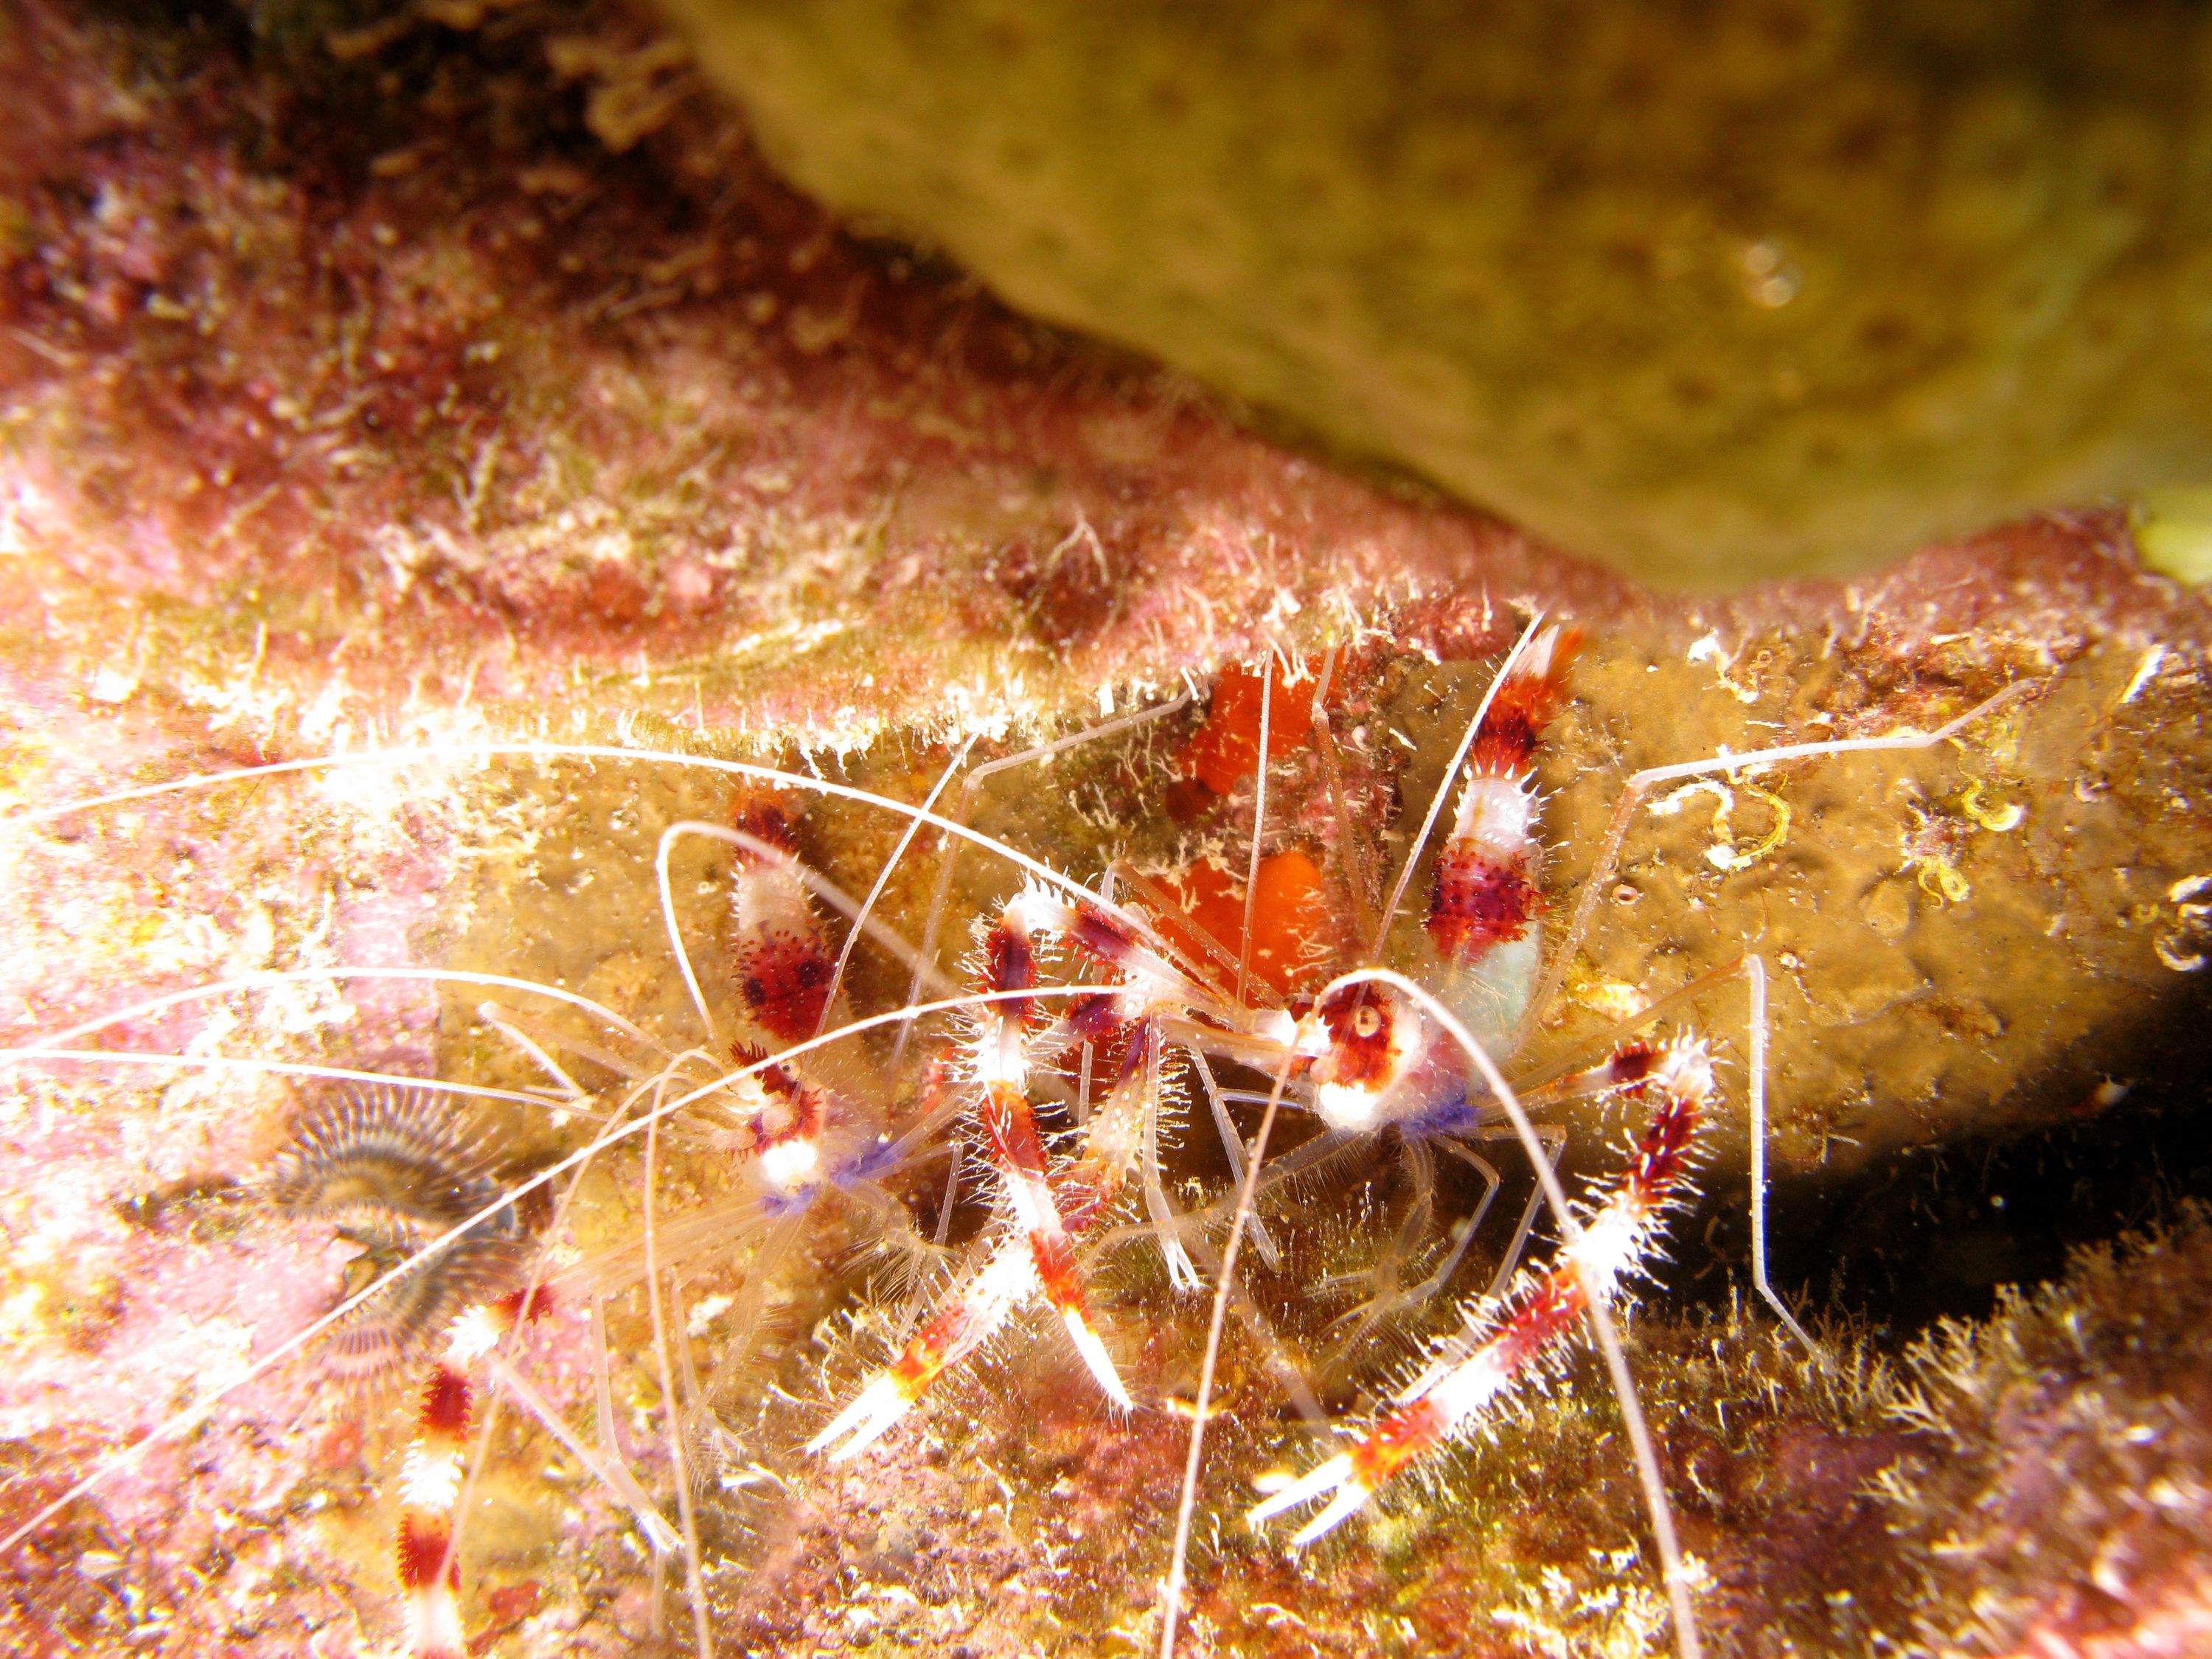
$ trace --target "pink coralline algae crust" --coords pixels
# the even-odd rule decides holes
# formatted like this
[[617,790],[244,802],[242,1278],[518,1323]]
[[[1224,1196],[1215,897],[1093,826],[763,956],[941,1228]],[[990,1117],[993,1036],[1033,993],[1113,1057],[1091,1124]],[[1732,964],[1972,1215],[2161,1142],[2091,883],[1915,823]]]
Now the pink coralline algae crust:
[[3,43],[34,105],[0,163],[12,234],[0,367],[9,390],[7,469],[16,603],[56,617],[121,594],[268,625],[271,656],[338,657],[363,682],[392,654],[441,660],[480,698],[543,696],[573,668],[688,667],[710,720],[750,727],[946,713],[948,682],[1032,678],[1056,708],[1097,686],[1209,664],[1306,610],[1358,612],[1478,570],[1498,589],[1620,605],[1619,585],[1441,505],[1400,502],[1251,437],[1192,387],[1012,317],[960,279],[853,239],[765,178],[728,118],[701,105],[629,155],[606,155],[532,57],[434,29],[454,55],[434,73],[397,70],[411,94],[319,112],[310,92],[255,79],[190,41],[145,47],[33,8]]
[[[34,4],[0,39],[21,100],[0,161],[8,265],[0,297],[11,605],[58,641],[83,638],[98,613],[108,656],[125,657],[114,607],[159,604],[170,625],[237,641],[265,627],[264,661],[492,701],[556,698],[579,671],[684,680],[682,702],[723,727],[820,729],[954,715],[987,701],[1055,713],[1087,702],[1097,686],[1206,670],[1285,631],[1341,623],[1451,587],[1668,629],[1692,617],[1490,520],[1352,478],[1255,437],[1189,385],[1008,314],[963,279],[847,233],[766,176],[731,118],[672,70],[662,125],[623,155],[609,155],[545,60],[621,74],[637,26],[594,8],[495,39],[425,24],[364,62],[316,64],[295,83],[246,70],[206,40],[121,35]],[[2021,632],[2160,635],[2176,621],[2172,590],[2133,574],[2110,516],[2024,526],[1863,584],[1863,598],[1909,635],[1967,628],[1995,608]],[[1847,590],[1808,582],[1707,610],[1711,620],[1833,617]]]
[[[2053,513],[1846,584],[1798,583],[1697,604],[1642,592],[1494,521],[1259,437],[1197,387],[1010,314],[957,274],[838,226],[773,180],[667,44],[625,11],[563,3],[468,29],[429,21],[268,68],[204,22],[160,33],[31,0],[0,23],[0,800],[15,814],[108,787],[386,744],[541,733],[818,762],[915,800],[969,734],[988,752],[1172,694],[1261,649],[1358,642],[1364,712],[1421,735],[1396,792],[1414,795],[1531,605],[1592,630],[1545,774],[1547,837],[1586,852],[1628,769],[1823,729],[1858,733],[1942,718],[2013,678],[2045,676],[2020,759],[1977,745],[1928,762],[1924,798],[1833,802],[1799,781],[1788,871],[1713,872],[1709,799],[1640,843],[1577,997],[1593,1008],[1658,957],[1680,981],[1813,909],[1898,930],[1905,945],[1777,974],[1778,1072],[1794,1092],[1777,1160],[1808,1171],[1948,1132],[1987,1102],[2087,1100],[2120,1042],[2075,1006],[2006,1023],[2027,968],[1948,948],[1989,915],[1940,898],[1942,869],[2058,932],[2021,959],[2080,999],[2150,1008],[2179,982],[2153,947],[2191,948],[2169,892],[2204,847],[2203,600],[2140,568],[2119,512]],[[729,803],[605,774],[543,791],[441,759],[404,775],[209,793],[6,834],[0,1036],[13,1042],[131,1001],[239,973],[426,963],[511,969],[680,1018],[649,903],[651,836],[610,826],[641,805],[718,817]],[[1152,1285],[1109,1287],[1144,1413],[1117,1424],[1048,1345],[988,1360],[867,1465],[825,1472],[796,1455],[858,1361],[815,1329],[857,1299],[850,1237],[830,1227],[802,1255],[820,1286],[775,1310],[767,1381],[792,1394],[750,1445],[774,1478],[707,1507],[715,1615],[734,1644],[798,1653],[879,1640],[950,1653],[1092,1652],[1109,1626],[1141,1650],[1182,1456],[1199,1322]],[[21,1324],[0,1366],[1,1523],[308,1322],[345,1281],[346,1249],[249,1192],[300,1096],[275,1079],[57,1072],[21,1078],[0,1121],[0,1304]],[[1632,1480],[1595,1367],[1340,1544],[1295,1561],[1241,1532],[1251,1474],[1304,1459],[1264,1365],[1232,1337],[1212,1429],[1188,1652],[1634,1651],[1662,1642]],[[102,1488],[6,1565],[0,1638],[27,1651],[365,1652],[395,1641],[387,1505],[404,1414],[335,1402],[303,1359]],[[1972,1595],[1900,1559],[1871,1481],[1938,1431],[1896,1419],[1874,1361],[1820,1372],[1751,1322],[1653,1311],[1632,1352],[1723,1651],[1847,1650]],[[510,1413],[494,1449],[469,1627],[495,1653],[633,1651],[661,1628],[634,1531]],[[151,1013],[98,1040],[519,1080],[469,1024],[473,999],[389,981]],[[2204,1604],[2189,1557],[2162,1553],[2136,1577],[2132,1625],[2073,1580],[2017,1626],[2109,1659],[2171,1647]],[[587,1417],[592,1339],[573,1316],[535,1334],[531,1373],[576,1422]],[[580,1199],[575,1224],[594,1247],[635,1238],[634,1165]],[[1966,781],[2032,810],[2009,838],[1962,811]],[[1278,805],[1291,833],[1333,822],[1312,787]],[[1069,868],[1098,850],[1053,830],[1024,843]],[[1332,1384],[1347,1410],[1388,1378],[1382,1360]],[[508,1122],[525,1165],[555,1139]]]
[[[327,1305],[334,1268],[326,1236],[246,1224],[244,1194],[187,1180],[116,1206],[112,1177],[137,1160],[67,1143],[91,1131],[67,1119],[46,1135],[11,1125],[5,1152],[10,1169],[44,1168],[52,1178],[10,1187],[1,1221],[17,1249],[8,1276],[12,1307],[0,1401],[0,1439],[8,1443],[8,1515],[27,1514],[119,1441],[145,1434],[210,1376],[241,1371],[262,1332],[296,1328]],[[302,1631],[346,1619],[343,1599],[303,1585],[284,1595],[291,1611],[264,1642],[254,1638],[255,1620],[197,1594],[200,1574],[220,1560],[242,1596],[310,1564],[316,1553],[282,1523],[286,1504],[321,1488],[357,1494],[366,1476],[357,1452],[298,1441],[284,1431],[316,1398],[315,1378],[295,1370],[252,1383],[234,1396],[222,1429],[158,1448],[105,1484],[96,1502],[80,1501],[9,1563],[0,1625],[15,1650],[34,1654],[130,1638],[155,1619],[181,1641],[229,1636],[240,1655],[287,1652]],[[71,1334],[65,1344],[52,1340],[58,1318]],[[212,1164],[224,1156],[220,1144],[205,1148]]]

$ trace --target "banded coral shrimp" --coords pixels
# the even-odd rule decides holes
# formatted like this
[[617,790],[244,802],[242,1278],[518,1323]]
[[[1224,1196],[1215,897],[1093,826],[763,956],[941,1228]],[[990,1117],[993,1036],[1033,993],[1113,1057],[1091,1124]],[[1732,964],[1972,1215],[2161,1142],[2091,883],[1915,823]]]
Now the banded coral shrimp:
[[[532,1111],[574,1110],[575,1100],[563,1091],[548,1086],[543,1074],[532,1072],[533,1063],[520,1057],[511,1040],[499,1036],[489,1025],[464,1018],[458,1022],[465,1027],[468,1042],[480,1045],[480,1051],[471,1058],[471,1064],[482,1065],[489,1074],[500,1074],[502,1066],[481,1057],[484,1054],[502,1054],[505,1071],[520,1074],[534,1084],[533,1090],[519,1090],[513,1092],[532,1095]],[[1208,1246],[1207,1233],[1218,1239],[1228,1219],[1228,1209],[1219,1202],[1224,1189],[1219,1171],[1216,1170],[1210,1192],[1200,1195],[1206,1202],[1186,1212],[1176,1237],[1184,1241],[1187,1248],[1200,1255],[1202,1265],[1212,1266],[1204,1259],[1211,1255],[1217,1261],[1219,1256]],[[539,1047],[556,1050],[571,1068],[580,1069],[576,1056],[582,1055],[591,1064],[587,1049],[571,1043],[588,1044],[605,1053],[610,1038],[594,1043],[591,1037],[578,1037],[556,1027],[551,1017],[543,1012],[523,1012],[524,1018],[517,1023]],[[635,1257],[642,1240],[639,1237],[652,1211],[651,1205],[626,1204],[602,1192],[590,1200],[599,1207],[599,1231],[620,1236],[623,1249]],[[1170,1235],[1149,1217],[1140,1221],[1133,1219],[1113,1247],[1115,1255],[1161,1261],[1165,1255],[1158,1248]],[[810,1418],[807,1428],[817,1435],[834,1417],[836,1407],[847,1401],[837,1397],[835,1386],[819,1383],[806,1391],[807,1398],[800,1403]],[[655,1191],[672,1193],[678,1180],[696,1180],[699,1148],[683,1149],[672,1145],[666,1152],[670,1161],[662,1172],[668,1177]],[[1288,1235],[1292,1228],[1283,1201],[1291,1188],[1269,1187],[1262,1195],[1263,1221]],[[652,913],[660,904],[658,892],[641,882],[635,907],[643,916],[635,937],[650,936]],[[650,988],[677,1009],[675,1018],[681,1020],[686,993],[675,976],[665,975]],[[757,772],[744,774],[757,782],[769,782],[801,791],[812,787],[807,778],[778,773],[772,769],[760,769]],[[927,1200],[913,1206],[925,1232],[930,1229],[940,1197],[932,1182],[923,1195]],[[1042,1003],[1057,995],[1072,1000],[1086,994],[1080,987],[1039,987],[1030,994]],[[691,1315],[684,1315],[672,1309],[666,1310],[666,1319],[678,1328],[686,1326],[702,1301],[711,1299],[714,1291],[702,1285],[694,1289],[708,1292],[705,1297],[693,1295]],[[1127,1333],[1115,1330],[1110,1318],[1102,1321],[1109,1345],[1119,1349],[1125,1364],[1128,1358],[1129,1339]],[[899,1027],[914,1013],[901,1004],[878,1018],[878,1030]],[[642,1355],[649,1349],[656,1356],[667,1357],[668,1344],[640,1339],[635,1351]],[[601,982],[592,988],[604,989],[606,982],[619,980],[623,973],[633,971],[627,964],[620,964],[600,975]],[[594,758],[601,764],[608,766],[627,764],[626,759],[610,751],[599,751]],[[683,1224],[672,1220],[669,1249],[675,1253],[684,1248],[684,1240],[674,1231]],[[1157,1159],[1149,1162],[1140,1151],[1133,1167],[1140,1173],[1157,1168]],[[1270,1053],[1279,1053],[1279,1044],[1275,1049],[1248,1048],[1244,1058],[1265,1060]],[[630,855],[633,863],[641,867],[651,862],[643,851],[643,842],[636,842],[638,850]],[[1258,801],[1252,802],[1253,817],[1263,828],[1267,819]],[[1226,1003],[1227,994],[1218,987],[1210,994],[1216,1007]],[[681,1378],[681,1363],[684,1354],[676,1355],[678,1381],[672,1392],[679,1395],[686,1385]],[[1150,1405],[1161,1397],[1156,1386],[1139,1403]],[[680,871],[672,884],[675,890],[684,892],[687,884]],[[981,1172],[971,1186],[986,1186],[992,1177]],[[810,1255],[806,1261],[810,1269],[819,1268],[819,1255]],[[994,901],[988,899],[972,907],[990,913]],[[556,1170],[547,1170],[532,1180],[550,1180]],[[1255,943],[1250,953],[1255,958],[1264,953],[1264,945]],[[1295,1257],[1296,1241],[1286,1237],[1284,1243]],[[1032,860],[1029,866],[1029,875],[1042,880]],[[824,862],[836,862],[834,855],[824,857],[817,847],[816,855]],[[1076,902],[1071,890],[1062,886],[1056,890],[1068,896],[1070,902]],[[568,975],[548,973],[541,984]],[[798,1324],[810,1322],[804,1310],[795,1316]],[[731,1224],[726,1215],[712,1224],[719,1227]],[[1203,909],[1203,894],[1188,907]],[[520,985],[511,988],[518,997],[528,994]],[[638,1367],[649,1381],[652,1365]],[[697,814],[702,819],[713,816],[709,811],[702,808]],[[1150,769],[1156,777],[1159,769],[1156,756]],[[838,1275],[823,1275],[825,1284],[836,1283]],[[465,959],[466,952],[461,950],[448,959]],[[700,1087],[717,1079],[701,1075]],[[903,979],[903,971],[893,972],[894,983]],[[764,1472],[751,1478],[765,1480],[773,1476]],[[712,1215],[711,1204],[700,1210],[702,1215]],[[994,845],[990,848],[995,855],[1003,856],[1003,850]],[[500,947],[512,953],[514,947],[511,940]],[[702,970],[701,979],[711,981],[713,975]],[[880,982],[886,971],[878,965],[878,978]],[[800,1407],[780,1407],[787,1414]],[[1247,927],[1244,937],[1254,937],[1255,930]],[[643,1324],[641,1316],[633,1320],[634,1326]],[[895,1004],[904,994],[900,991],[893,995]],[[970,1243],[969,1256],[981,1246]],[[1256,775],[1263,780],[1267,775],[1262,768]],[[543,758],[554,758],[549,748]],[[824,1297],[834,1301],[834,1295],[825,1291]],[[611,1176],[606,1178],[606,1185],[614,1185]],[[1171,1308],[1174,1304],[1171,1298],[1164,1304]],[[1157,1383],[1157,1374],[1146,1381]],[[642,1069],[633,1060],[631,1069]],[[1249,875],[1253,865],[1249,861],[1246,867]],[[1099,988],[1091,987],[1090,992],[1095,994]],[[1219,964],[1224,969],[1234,964]],[[849,1284],[850,1274],[843,1276]]]

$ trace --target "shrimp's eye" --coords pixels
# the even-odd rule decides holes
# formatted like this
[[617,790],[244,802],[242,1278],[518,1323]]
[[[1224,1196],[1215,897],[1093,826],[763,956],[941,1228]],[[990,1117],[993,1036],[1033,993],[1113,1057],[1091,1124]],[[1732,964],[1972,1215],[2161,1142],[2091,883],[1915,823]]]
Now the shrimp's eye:
[[1380,1011],[1371,1005],[1362,1005],[1354,1013],[1352,1024],[1354,1036],[1362,1039],[1371,1039],[1382,1030],[1382,1021]]

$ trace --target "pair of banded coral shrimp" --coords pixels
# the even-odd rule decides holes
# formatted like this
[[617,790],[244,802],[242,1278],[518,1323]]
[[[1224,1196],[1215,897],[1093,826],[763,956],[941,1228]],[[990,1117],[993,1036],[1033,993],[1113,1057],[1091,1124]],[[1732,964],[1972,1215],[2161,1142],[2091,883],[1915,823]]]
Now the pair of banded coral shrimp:
[[[1224,1317],[1267,1322],[1237,1290],[1239,1250],[1295,1230],[1304,1182],[1386,1130],[1417,1173],[1414,1214],[1432,1220],[1435,1149],[1467,1152],[1501,1115],[1513,1121],[1569,1238],[1555,1266],[1474,1309],[1358,1448],[1261,1504],[1261,1518],[1326,1499],[1307,1536],[1349,1516],[1393,1472],[1481,1421],[1489,1401],[1542,1372],[1585,1318],[1603,1332],[1608,1297],[1648,1250],[1715,1089],[1703,1046],[1640,1036],[1674,1000],[1524,1092],[1527,1104],[1626,1096],[1651,1113],[1629,1172],[1578,1221],[1496,1057],[1521,1057],[1619,848],[1613,835],[1548,959],[1539,939],[1540,808],[1524,776],[1572,655],[1560,633],[1531,627],[1491,687],[1389,884],[1356,822],[1361,757],[1340,748],[1329,710],[1337,659],[1302,685],[1279,660],[1224,680],[1188,751],[1249,749],[1215,771],[1244,841],[1240,883],[1153,859],[1153,877],[1118,862],[1090,890],[945,812],[771,767],[605,746],[480,744],[467,756],[683,773],[740,793],[735,817],[668,807],[637,932],[665,931],[681,997],[653,1016],[572,973],[313,967],[221,982],[154,1001],[209,1006],[351,974],[450,985],[482,1001],[468,1026],[486,1082],[416,1084],[441,1103],[486,1097],[488,1110],[595,1118],[588,1133],[349,1296],[339,1310],[260,1357],[264,1368],[388,1306],[382,1298],[542,1191],[562,1193],[538,1260],[411,1354],[426,1401],[399,1504],[419,1651],[457,1642],[470,1622],[462,1560],[439,1536],[469,1533],[467,1493],[493,1455],[487,1417],[503,1402],[628,1510],[655,1563],[685,1555],[696,1644],[713,1644],[696,1486],[758,1468],[719,1419],[765,1323],[800,1328],[836,1308],[836,1249],[855,1240],[890,1245],[895,1266],[923,1265],[910,1332],[811,1425],[817,1455],[852,1458],[927,1401],[932,1385],[1032,1322],[1064,1331],[1103,1401],[1151,1412],[1159,1395],[1127,1381],[1134,1339],[1096,1292],[1103,1266],[1147,1255],[1182,1291],[1214,1290],[1161,1635],[1169,1648]],[[981,849],[1018,884],[988,899],[969,989],[936,969],[932,906],[914,951],[874,915],[920,830]],[[75,1044],[149,1018],[150,1001],[13,1051],[16,1069],[155,1065],[386,1086],[373,1070],[216,1051],[129,1058]],[[883,812],[899,834],[868,897],[855,903],[811,866],[830,863],[791,802],[810,795]],[[1176,1095],[1205,1098],[1223,1131],[1226,1176],[1179,1214],[1164,1172]],[[567,1395],[525,1376],[522,1344],[590,1315],[585,1381]],[[1932,732],[1814,744],[1663,769],[1671,776],[1941,740],[1979,710]],[[11,1547],[144,1453],[130,1445],[18,1526]],[[941,1048],[902,1067],[893,1036],[927,1018],[962,1022]],[[863,918],[890,952],[831,951],[824,907]],[[721,1300],[729,1333],[707,1377],[692,1375],[702,1311]],[[1313,1119],[1317,1132],[1277,1162],[1266,1153],[1280,1106]],[[1296,735],[1310,745],[1307,821],[1281,769]],[[389,752],[258,769],[311,773],[404,764]],[[1445,1291],[1474,1226],[1447,1240],[1421,1289]],[[125,793],[137,799],[237,784],[237,774]],[[210,1396],[161,1425],[177,1440],[217,1409]],[[336,1132],[310,1108],[295,1146],[327,1143]],[[1330,831],[1288,846],[1274,825],[1316,820]],[[630,1385],[631,1423],[609,1405],[611,1368]],[[568,1425],[583,1395],[597,1408],[590,1437]],[[1257,1107],[1262,1121],[1252,1145],[1229,1114]],[[121,796],[52,810],[48,817],[115,809]],[[1424,915],[1393,920],[1425,872]],[[1663,775],[1632,780],[1618,823]],[[1344,941],[1301,965],[1301,935]],[[1667,1513],[1645,1449],[1663,1550]],[[719,845],[726,871],[684,862]],[[872,988],[856,1000],[840,953]],[[1154,732],[1168,709],[1124,717]],[[658,1214],[690,1185],[686,1214]]]

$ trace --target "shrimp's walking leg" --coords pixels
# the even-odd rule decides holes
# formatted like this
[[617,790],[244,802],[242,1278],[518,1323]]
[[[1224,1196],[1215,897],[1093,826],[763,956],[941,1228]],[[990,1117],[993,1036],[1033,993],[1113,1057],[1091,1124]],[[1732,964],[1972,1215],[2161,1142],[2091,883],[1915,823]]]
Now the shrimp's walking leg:
[[1484,1194],[1473,1210],[1453,1226],[1454,1242],[1441,1262],[1428,1276],[1403,1293],[1406,1304],[1415,1305],[1442,1291],[1455,1273],[1502,1186],[1502,1177],[1495,1167],[1471,1149],[1449,1139],[1439,1143],[1442,1149],[1468,1164],[1485,1182]]
[[[1227,1109],[1227,1099],[1202,1051],[1192,1049],[1191,1057],[1206,1094],[1218,1135],[1231,1169],[1232,1187],[1241,1188],[1245,1173],[1245,1146]],[[1247,1223],[1255,1248],[1270,1272],[1281,1270],[1282,1254],[1256,1213]]]
[[[1030,1058],[1025,1033],[1034,1006],[1023,1000],[988,1001],[978,1009],[970,1053],[971,1080],[980,1088],[981,1123],[1017,1225],[1028,1237],[1037,1283],[1102,1389],[1123,1410],[1132,1404],[1103,1342],[1091,1323],[1069,1232],[1054,1194],[1044,1152],[1028,1094]],[[1050,899],[1036,904],[1027,890],[1011,900],[983,941],[983,989],[1000,994],[1033,990],[1037,983],[1035,921],[1063,908]]]
[[[1540,1177],[1527,1199],[1498,1267],[1483,1293],[1485,1299],[1499,1295],[1516,1271],[1546,1194]],[[1555,1170],[1565,1143],[1565,1130],[1557,1123],[1533,1126],[1547,1166]],[[1498,1128],[1481,1132],[1485,1139],[1518,1140],[1517,1133],[1511,1129]]]
[[[961,1068],[980,1097],[978,1113],[1013,1217],[981,1267],[915,1334],[900,1356],[809,1443],[808,1450],[842,1461],[859,1453],[896,1423],[944,1371],[975,1351],[1030,1296],[1041,1294],[1054,1307],[1100,1387],[1121,1410],[1134,1407],[1089,1315],[1073,1243],[1110,1202],[1143,1151],[1158,1072],[1151,1060],[1159,1036],[1148,1012],[1156,974],[1182,982],[1147,944],[1098,910],[1065,902],[1032,884],[1012,897],[983,938],[980,980],[989,998],[980,1004]],[[1086,1152],[1055,1173],[1049,1167],[1028,1095],[1029,1075],[1038,1053],[1112,1037],[1124,1030],[1132,1033],[1119,1080],[1085,1127]],[[1066,935],[1095,959],[1141,976],[1130,983],[1085,994],[1067,1017],[1037,1033],[1031,1030],[1039,933]]]

